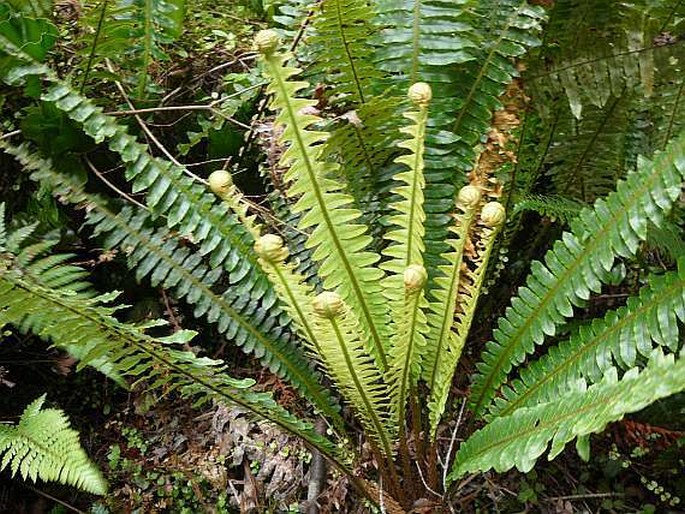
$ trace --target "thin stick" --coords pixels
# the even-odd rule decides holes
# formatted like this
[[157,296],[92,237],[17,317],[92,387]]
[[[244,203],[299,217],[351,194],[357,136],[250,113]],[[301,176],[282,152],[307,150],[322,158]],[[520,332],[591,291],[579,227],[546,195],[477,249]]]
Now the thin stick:
[[[148,128],[143,120],[136,113],[134,116],[141,128],[150,139],[170,161],[182,169],[185,174],[207,186],[208,186],[208,182],[200,177],[187,170],[161,143]],[[136,110],[121,82],[115,80],[115,85],[122,95],[124,99],[131,109]],[[115,72],[108,58],[105,61],[108,69],[111,73]]]
[[454,444],[456,439],[457,433],[461,423],[466,403],[466,399],[464,397],[457,420],[448,449],[444,462],[443,475],[443,490],[446,491],[447,485],[446,486],[450,459]]
[[7,139],[15,136],[21,134],[21,130],[16,130],[1,135],[0,138],[0,140],[5,139]]
[[226,100],[237,97],[244,93],[261,87],[267,83],[265,82],[247,87],[229,95],[222,97],[207,104],[195,104],[176,106],[161,106],[157,107],[136,109],[132,107],[130,110],[122,110],[106,112],[105,114],[113,116],[119,116],[140,114],[160,112],[171,111],[213,110],[215,106]]
[[104,183],[122,197],[128,201],[145,210],[148,211],[150,210],[143,204],[139,202],[123,191],[118,188],[101,173],[92,163],[88,157],[85,157],[85,161],[88,166],[93,173]]
[[421,480],[424,486],[429,492],[433,494],[437,497],[441,499],[444,497],[440,494],[433,490],[427,483],[424,478],[424,476],[420,466],[418,462],[415,462]]
[[242,65],[242,60],[253,60],[257,57],[257,53],[247,53],[242,55],[238,58],[233,59],[233,60],[216,66],[202,73],[193,79],[194,83],[199,80],[208,75],[226,68],[231,66],[237,62],[241,62]]
[[26,488],[65,507],[70,510],[79,514],[87,514],[83,511],[82,511],[66,502],[55,497],[38,489],[31,486],[25,483],[20,484]]
[[379,506],[381,513],[382,514],[387,514],[384,504],[384,495],[383,484],[382,475],[380,475],[379,478]]
[[619,497],[626,496],[622,493],[616,492],[608,492],[606,493],[592,493],[572,495],[550,497],[543,499],[548,502],[562,500],[574,500],[591,499],[602,498],[615,497]]
[[104,114],[112,116],[124,116],[159,112],[184,111],[210,110],[212,104],[191,104],[193,105],[167,106],[163,106],[147,108],[124,110],[105,112]]

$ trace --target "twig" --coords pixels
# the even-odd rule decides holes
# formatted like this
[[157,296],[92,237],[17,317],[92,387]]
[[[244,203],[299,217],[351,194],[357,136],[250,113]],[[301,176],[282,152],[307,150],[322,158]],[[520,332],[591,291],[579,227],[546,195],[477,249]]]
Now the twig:
[[136,109],[130,104],[132,109],[106,112],[105,114],[113,116],[121,116],[170,111],[203,110],[211,110],[215,108],[215,106],[226,100],[237,97],[244,93],[261,87],[267,83],[265,81],[264,83],[254,84],[229,95],[217,99],[207,104],[195,104],[175,106],[162,106],[147,108]]
[[[161,143],[148,128],[143,120],[136,113],[134,116],[141,128],[150,139],[170,161],[182,169],[185,174],[207,186],[208,182],[200,177],[187,170]],[[114,81],[116,86],[131,109],[131,110],[135,110],[135,108],[122,84],[118,81]],[[109,59],[105,59],[106,65],[110,73],[114,73],[114,70]]]
[[381,513],[382,514],[387,514],[384,503],[384,495],[383,484],[382,475],[380,475],[379,478],[379,506]]
[[129,195],[123,191],[118,188],[110,181],[95,167],[87,156],[84,159],[86,163],[92,172],[104,183],[122,197],[128,201],[143,209],[149,212],[149,209],[145,205],[139,202]]
[[0,135],[0,140],[5,139],[7,139],[15,136],[21,134],[21,130],[16,130],[14,131],[13,131]]
[[440,494],[433,490],[427,483],[424,478],[423,473],[420,466],[418,462],[415,462],[417,468],[419,473],[420,478],[423,484],[427,491],[428,491],[436,496],[441,499],[444,497]]
[[[179,331],[182,328],[173,312],[173,310],[168,297],[164,289],[165,288],[159,288],[167,311],[172,325],[175,331]],[[190,350],[189,346],[187,349]]]
[[457,492],[467,485],[474,479],[479,475],[474,473],[470,475],[459,483],[456,489],[456,493]]
[[229,478],[228,483],[228,484],[230,488],[237,505],[241,505],[241,503],[239,495],[234,485],[233,484],[233,480]]
[[[216,158],[202,161],[187,163],[182,164],[187,168],[201,166],[214,163],[220,162],[224,162],[230,160],[231,156],[226,157]],[[241,171],[237,171],[231,174],[235,176],[241,173]]]
[[550,502],[554,501],[575,500],[592,499],[614,497],[621,497],[625,495],[623,493],[615,492],[609,492],[605,493],[588,493],[584,494],[570,495],[551,497],[545,498],[544,501]]
[[207,104],[198,104],[174,106],[163,106],[148,108],[135,109],[112,111],[104,113],[104,114],[112,116],[121,116],[142,114],[159,112],[180,111],[210,110],[213,103]]
[[461,405],[457,420],[450,442],[447,453],[445,457],[443,469],[443,490],[446,491],[448,486],[446,485],[450,459],[454,444],[456,439],[457,433],[461,423],[466,403],[466,398],[464,398]]
[[216,66],[202,73],[193,79],[194,83],[199,80],[208,75],[226,68],[231,66],[237,62],[240,62],[242,65],[242,59],[248,60],[252,60],[256,58],[257,54],[255,53],[246,53],[237,58],[233,59],[233,60]]
[[66,502],[55,497],[36,488],[35,488],[28,484],[22,483],[21,485],[26,488],[40,495],[65,507],[70,510],[79,514],[87,514],[83,511],[82,511]]

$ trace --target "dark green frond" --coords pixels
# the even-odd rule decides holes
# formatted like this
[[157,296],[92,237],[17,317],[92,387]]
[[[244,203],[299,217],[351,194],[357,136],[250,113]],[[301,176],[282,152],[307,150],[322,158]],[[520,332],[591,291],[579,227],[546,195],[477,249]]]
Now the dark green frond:
[[376,29],[373,23],[375,15],[368,0],[322,0],[317,6],[312,23],[312,33],[306,43],[313,47],[313,62],[308,72],[318,74],[325,84],[335,87],[331,92],[334,99],[345,104],[358,105],[366,103],[372,96],[372,87],[382,75],[369,58],[369,45]]
[[519,379],[503,389],[503,397],[496,399],[490,410],[490,415],[503,416],[513,413],[516,409],[554,400],[582,379],[589,383],[597,383],[608,369],[615,365],[625,369],[636,365],[638,356],[648,357],[652,352],[655,344],[676,351],[678,347],[678,320],[685,323],[685,261],[681,261],[679,272],[670,272],[665,275],[652,277],[650,284],[641,291],[639,297],[631,297],[625,307],[610,312],[602,319],[580,327],[569,339],[550,349],[547,355],[519,371]]
[[580,202],[561,196],[555,196],[530,195],[519,199],[514,205],[512,216],[527,211],[533,211],[554,221],[558,220],[563,223],[567,224],[578,215],[584,204]]
[[70,428],[68,417],[59,409],[43,409],[45,394],[26,407],[17,425],[0,424],[0,470],[10,467],[12,475],[20,474],[24,479],[53,481],[72,486],[97,495],[105,495],[107,490],[107,482],[95,464],[90,460],[80,444],[78,432]]
[[[60,345],[94,345],[82,362],[87,365],[93,359],[103,357],[112,363],[117,372],[136,381],[145,381],[154,389],[162,389],[168,394],[176,391],[185,396],[196,400],[195,404],[200,405],[214,399],[223,402],[233,402],[250,410],[298,436],[314,447],[342,469],[348,470],[347,459],[336,445],[317,433],[311,425],[297,418],[282,408],[267,394],[253,392],[249,388],[254,382],[248,379],[238,380],[229,376],[223,362],[196,356],[193,352],[177,349],[196,334],[191,331],[181,331],[167,337],[154,339],[144,333],[144,327],[121,323],[111,315],[115,309],[102,304],[113,299],[112,294],[90,299],[84,299],[64,294],[60,291],[46,289],[14,273],[6,273],[0,277],[0,314],[12,324],[29,326],[31,331]],[[160,322],[147,322],[146,326],[160,325]]]
[[637,411],[660,399],[681,391],[685,389],[685,358],[674,360],[673,356],[664,356],[656,353],[645,370],[640,373],[633,367],[619,382],[615,368],[611,370],[603,381],[585,390],[578,390],[556,397],[553,401],[530,408],[519,409],[509,416],[499,417],[473,435],[460,448],[455,458],[455,464],[449,476],[450,481],[470,472],[485,471],[494,468],[499,473],[515,467],[524,472],[529,471],[551,442],[549,461],[558,455],[571,440],[602,431],[609,423],[622,419],[625,414]]
[[182,32],[184,13],[184,0],[103,0],[85,14],[81,22],[91,30],[85,30],[86,72],[86,79],[91,70],[107,58],[126,65],[131,71],[136,70],[137,96],[142,99],[146,96],[151,63],[170,59],[164,50],[165,45],[172,43]]
[[80,184],[71,177],[56,172],[48,162],[31,153],[25,147],[13,148],[0,141],[0,147],[15,156],[32,175],[32,179],[50,184],[55,193],[75,204],[88,205],[87,223],[93,226],[94,234],[103,236],[106,248],[121,247],[127,249],[127,263],[136,274],[138,280],[148,277],[154,286],[159,285],[168,289],[178,298],[194,306],[193,314],[216,324],[219,331],[228,339],[261,360],[262,364],[274,373],[286,377],[297,387],[323,412],[336,414],[329,394],[318,382],[302,352],[292,345],[292,334],[278,321],[279,311],[274,310],[275,293],[268,302],[263,289],[256,287],[237,292],[234,285],[222,291],[218,284],[222,270],[206,263],[199,254],[181,245],[168,229],[153,226],[148,214],[126,207],[118,212],[113,211],[101,198],[85,192]]
[[643,97],[649,97],[653,93],[655,80],[661,73],[655,75],[655,62],[667,60],[673,54],[675,41],[667,40],[654,44],[659,37],[663,38],[664,22],[669,17],[665,4],[672,2],[638,0],[629,2],[597,0],[562,0],[555,3],[550,13],[550,22],[545,35],[547,44],[543,47],[540,58],[531,65],[531,90],[535,96],[544,98],[543,105],[563,93],[574,116],[579,119],[584,116],[585,107],[592,105],[601,109],[614,98],[621,96],[624,91],[637,92]]
[[649,223],[660,226],[666,213],[678,198],[681,184],[685,176],[685,134],[681,134],[664,152],[656,154],[653,162],[643,159],[639,163],[638,170],[625,180],[618,183],[617,190],[605,199],[597,200],[593,208],[585,208],[571,225],[571,232],[566,232],[545,257],[545,263],[534,261],[526,285],[519,289],[494,333],[494,340],[487,344],[473,384],[472,408],[479,415],[489,403],[513,366],[521,362],[537,345],[542,344],[546,335],[554,335],[557,326],[573,315],[573,306],[581,304],[593,292],[599,292],[617,255],[627,257],[634,255],[640,243],[646,239]]
[[[126,177],[132,184],[133,192],[147,191],[146,202],[154,214],[163,215],[168,227],[198,244],[201,254],[209,257],[210,265],[214,267],[223,266],[228,273],[231,282],[271,296],[273,302],[273,292],[269,290],[267,280],[257,264],[252,250],[253,238],[236,216],[229,211],[224,203],[217,203],[215,198],[204,186],[193,181],[187,174],[186,170],[166,161],[151,156],[146,145],[138,143],[135,138],[127,133],[127,128],[117,123],[115,119],[102,113],[102,109],[64,83],[50,69],[40,66],[31,65],[23,67],[16,67],[3,77],[7,82],[17,84],[32,74],[38,74],[52,84],[42,96],[43,100],[53,102],[55,106],[81,125],[83,130],[97,142],[108,141],[110,150],[118,154],[126,166]],[[0,49],[28,60],[26,56],[7,41],[0,37]]]
[[551,181],[557,194],[585,203],[589,203],[613,190],[618,179],[622,178],[625,167],[626,149],[626,136],[629,127],[631,99],[627,94],[610,98],[603,108],[587,107],[583,119],[579,121],[572,117],[568,109],[561,107],[553,114],[557,117],[554,138],[543,162],[546,177]]

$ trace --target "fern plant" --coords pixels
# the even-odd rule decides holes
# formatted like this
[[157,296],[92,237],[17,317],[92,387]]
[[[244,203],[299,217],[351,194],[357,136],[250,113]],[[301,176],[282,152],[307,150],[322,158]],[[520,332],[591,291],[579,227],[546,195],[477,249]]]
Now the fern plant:
[[26,407],[17,425],[0,424],[0,454],[2,458],[0,469],[10,468],[13,476],[19,473],[24,479],[52,481],[74,486],[91,493],[101,495],[106,493],[107,483],[99,470],[89,459],[80,445],[78,433],[69,427],[69,421],[64,413],[57,409],[43,409],[45,394]]
[[[524,2],[374,2],[340,2],[324,1],[312,18],[311,67],[301,71],[274,31],[261,31],[255,39],[281,153],[283,204],[304,244],[291,249],[266,221],[255,216],[227,169],[213,172],[204,185],[194,181],[183,167],[156,157],[130,133],[64,80],[0,33],[0,50],[10,59],[1,78],[11,87],[41,80],[41,100],[56,107],[122,161],[130,191],[145,194],[145,204],[132,206],[93,192],[89,179],[44,156],[29,142],[17,145],[0,138],[0,148],[15,158],[32,179],[50,187],[57,197],[87,210],[87,228],[107,246],[127,249],[127,263],[138,279],[161,285],[193,308],[195,316],[217,325],[220,333],[260,359],[263,365],[288,379],[331,425],[331,437],[319,435],[310,423],[282,409],[267,394],[251,392],[252,381],[229,378],[224,364],[178,349],[195,334],[186,330],[158,338],[115,318],[114,295],[86,296],[71,278],[62,278],[50,289],[46,277],[71,277],[60,257],[30,269],[16,250],[6,252],[0,292],[1,318],[63,346],[88,347],[81,357],[83,366],[103,360],[120,377],[189,396],[201,403],[211,399],[238,403],[299,436],[329,459],[364,495],[390,513],[408,512],[416,500],[430,496],[446,507],[455,481],[475,471],[529,470],[549,446],[552,459],[572,440],[586,456],[587,438],[623,416],[685,388],[685,372],[679,322],[685,321],[685,260],[666,273],[649,276],[645,288],[619,308],[566,334],[560,330],[610,282],[616,261],[635,258],[655,230],[674,229],[668,214],[679,200],[685,176],[685,132],[648,157],[609,160],[615,169],[580,195],[557,194],[561,200],[518,207],[567,213],[568,228],[540,261],[532,261],[528,278],[514,295],[477,363],[468,403],[477,429],[462,443],[441,474],[437,464],[454,379],[464,350],[475,351],[474,326],[507,212],[499,198],[540,192],[513,190],[518,183],[512,176],[504,189],[502,171],[528,173],[533,185],[541,175],[561,190],[576,178],[566,165],[542,170],[546,155],[527,171],[503,155],[512,129],[501,120],[518,115],[505,88],[517,73],[512,60],[539,43],[531,34],[539,29],[545,12]],[[600,104],[598,124],[585,108],[585,150],[558,154],[580,156],[583,171],[597,167],[588,157],[604,130],[608,104]],[[319,78],[325,67],[342,85],[323,114],[302,76]],[[359,424],[378,470],[359,477],[355,469],[359,457],[348,435]],[[358,56],[360,44],[346,45],[350,37],[364,38],[376,50],[377,67]],[[340,123],[340,110],[355,111],[349,122]],[[191,242],[192,249],[178,244],[179,235]],[[321,383],[333,382],[335,393]]]

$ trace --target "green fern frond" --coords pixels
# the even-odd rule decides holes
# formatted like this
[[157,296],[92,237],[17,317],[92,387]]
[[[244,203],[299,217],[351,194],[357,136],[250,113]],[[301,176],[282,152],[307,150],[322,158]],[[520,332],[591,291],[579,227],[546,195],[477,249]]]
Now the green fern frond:
[[0,470],[10,467],[13,477],[18,473],[25,479],[51,481],[73,486],[93,494],[104,495],[107,491],[107,482],[95,464],[90,460],[80,444],[78,432],[70,428],[68,417],[59,409],[42,409],[46,396],[45,394],[26,407],[17,426],[0,424]]
[[567,443],[574,439],[601,431],[610,423],[622,419],[625,414],[637,411],[656,401],[685,389],[685,358],[676,359],[656,353],[645,370],[639,373],[635,367],[618,380],[615,369],[611,370],[603,381],[585,390],[575,391],[556,397],[553,401],[530,408],[521,408],[509,416],[499,417],[473,435],[460,447],[448,480],[452,481],[466,473],[491,469],[502,472],[515,467],[524,472],[529,471],[551,442],[549,461],[559,454]]
[[482,194],[479,188],[472,186],[466,186],[461,189],[457,198],[457,208],[460,212],[455,215],[455,224],[449,229],[453,236],[447,241],[452,251],[442,255],[447,264],[438,268],[441,274],[435,280],[435,286],[429,291],[429,310],[427,316],[428,323],[430,328],[427,337],[423,368],[422,373],[430,391],[436,389],[438,377],[441,375],[440,366],[447,347],[457,347],[457,337],[453,330],[454,326],[454,318],[458,299],[464,252],[471,239],[471,234],[482,200]]
[[537,34],[545,17],[545,11],[524,1],[468,2],[436,1],[431,2],[389,0],[378,4],[390,15],[383,48],[379,50],[380,67],[388,54],[387,68],[407,70],[407,78],[424,80],[432,84],[435,98],[430,120],[425,163],[425,204],[427,233],[425,262],[431,271],[443,263],[440,256],[449,250],[447,243],[456,187],[465,183],[465,172],[474,167],[479,144],[490,128],[493,112],[500,107],[499,98],[517,73],[511,62],[539,43]]
[[90,71],[100,62],[107,58],[129,65],[136,71],[137,97],[143,99],[146,95],[151,64],[156,61],[168,61],[169,57],[164,50],[164,46],[170,44],[181,34],[184,14],[184,0],[108,0],[101,2],[83,16],[81,22],[88,27],[84,40],[88,54],[86,61],[86,80]]
[[400,312],[404,306],[405,296],[403,284],[403,275],[407,267],[411,265],[423,266],[425,223],[426,216],[423,209],[425,181],[423,174],[426,130],[426,125],[428,118],[428,108],[432,95],[430,85],[420,82],[412,85],[409,90],[409,96],[419,110],[406,112],[404,116],[413,123],[401,129],[402,133],[409,137],[397,145],[409,152],[395,159],[396,164],[404,165],[404,170],[394,175],[395,187],[390,192],[398,199],[390,204],[389,228],[383,237],[388,244],[382,254],[388,259],[379,265],[389,274],[383,281],[384,294],[390,303],[391,313]]
[[354,109],[343,114],[331,127],[330,137],[326,140],[324,152],[325,159],[340,163],[340,179],[345,183],[345,189],[354,199],[354,204],[361,212],[374,240],[373,248],[382,248],[382,228],[381,218],[387,212],[388,192],[393,186],[392,177],[400,170],[400,165],[392,165],[393,157],[397,156],[397,149],[392,142],[400,136],[397,126],[397,98],[388,96],[376,96]]
[[685,176],[683,157],[685,153],[685,133],[671,143],[665,151],[655,155],[653,162],[641,158],[637,171],[618,183],[617,190],[605,199],[596,200],[593,209],[585,208],[571,225],[571,232],[566,232],[545,257],[545,264],[535,261],[526,285],[520,288],[494,333],[494,340],[487,344],[473,384],[471,406],[480,415],[495,395],[496,390],[505,380],[508,372],[543,342],[546,335],[554,335],[557,326],[573,314],[573,305],[577,305],[589,298],[591,292],[598,292],[617,256],[629,257],[635,254],[641,241],[646,240],[648,223],[660,226],[665,215],[679,195],[681,184]]
[[424,288],[427,280],[427,273],[423,265],[413,264],[406,268],[403,276],[404,296],[402,308],[397,308],[394,314],[395,322],[395,331],[392,346],[389,353],[389,368],[386,374],[386,381],[388,385],[388,395],[390,399],[390,407],[395,422],[400,428],[400,434],[403,434],[403,425],[405,421],[405,406],[421,375],[421,360],[425,351],[428,326],[425,312],[428,306],[425,296]]
[[[457,137],[449,128],[455,116],[455,107],[461,102],[453,87],[461,78],[459,71],[465,63],[475,58],[474,51],[478,43],[475,33],[471,1],[422,0],[383,0],[378,2],[379,25],[387,27],[380,34],[376,56],[378,67],[387,73],[389,90],[386,94],[395,99],[403,95],[409,85],[419,81],[429,82],[434,90],[426,143],[424,176],[426,181],[425,198],[426,226],[431,228],[427,231],[425,260],[432,280],[433,266],[440,263],[440,254],[445,252],[450,218],[449,213],[453,206],[456,184],[462,181],[454,172],[461,158],[455,148]],[[374,115],[386,122],[397,117],[398,105],[391,111],[381,111]],[[457,169],[466,170],[472,165],[472,161]]]
[[[85,270],[77,266],[64,263],[73,258],[73,254],[52,254],[46,255],[58,242],[53,240],[42,241],[24,246],[24,242],[31,234],[35,228],[35,224],[16,229],[6,237],[7,247],[0,257],[0,273],[18,272],[46,288],[64,291],[64,294],[74,295],[84,299],[91,298],[97,295],[90,283],[84,279],[89,275]],[[96,359],[91,361],[91,366],[120,385],[126,387],[122,378],[105,359]],[[65,345],[60,348],[76,359],[81,360],[84,356],[93,346]],[[25,333],[29,331],[29,327],[24,325],[17,325],[18,330]],[[4,313],[0,312],[0,324],[8,323]]]
[[551,180],[554,186],[554,190],[566,197],[589,203],[613,190],[618,178],[622,178],[626,164],[626,137],[630,122],[631,96],[623,91],[623,96],[611,97],[603,108],[587,107],[583,119],[579,121],[572,117],[568,109],[560,106],[554,114],[556,127],[554,140],[544,160],[545,173]]
[[674,263],[678,261],[685,253],[685,240],[683,234],[685,233],[681,227],[684,225],[682,221],[666,220],[662,227],[657,227],[650,226],[648,234],[648,243],[650,247],[657,250],[665,258]]
[[581,327],[567,340],[554,347],[542,358],[519,371],[519,378],[503,389],[503,397],[496,399],[490,410],[490,416],[505,416],[520,408],[554,400],[563,392],[573,388],[578,381],[583,379],[589,383],[597,383],[610,367],[617,365],[624,369],[635,366],[639,354],[647,358],[652,352],[655,344],[676,351],[678,347],[678,320],[685,322],[685,261],[680,261],[680,270],[651,278],[649,285],[641,290],[639,297],[630,297],[627,305],[609,313],[602,319]]
[[[448,335],[436,334],[446,339],[443,351],[439,355],[433,371],[430,393],[428,404],[431,438],[435,439],[439,423],[444,412],[454,374],[469,333],[485,278],[491,253],[497,236],[502,228],[505,220],[504,206],[496,202],[488,202],[481,210],[479,224],[472,229],[472,249],[464,256],[458,276],[456,308],[454,312]],[[445,329],[442,325],[445,321],[442,317],[440,329]],[[443,317],[448,313],[441,312]]]
[[[113,117],[102,114],[102,109],[82,96],[61,80],[49,68],[38,65],[31,64],[21,67],[14,67],[2,78],[15,86],[33,74],[38,75],[52,84],[42,96],[43,101],[54,102],[55,106],[81,125],[82,129],[98,143],[108,140],[110,149],[120,156],[126,167],[126,178],[131,181],[134,193],[147,190],[146,201],[149,208],[158,215],[163,215],[168,227],[198,244],[202,255],[208,255],[212,267],[222,266],[229,274],[229,280],[236,285],[244,285],[255,291],[268,291],[268,281],[261,271],[251,250],[253,242],[252,236],[223,203],[217,203],[201,184],[196,183],[187,175],[185,170],[168,162],[151,156],[146,145],[138,143],[135,138],[127,133],[127,128],[117,123]],[[30,63],[31,59],[0,35],[0,50]],[[262,288],[253,286],[262,283]]]
[[145,328],[166,323],[155,321],[136,326],[120,322],[111,315],[117,309],[106,306],[102,302],[111,301],[115,296],[110,294],[91,299],[87,299],[66,295],[62,292],[46,289],[15,273],[5,273],[0,278],[0,311],[5,319],[16,325],[27,325],[31,331],[60,345],[85,345],[94,343],[94,347],[84,358],[82,364],[88,365],[92,359],[103,357],[113,364],[117,372],[134,380],[134,386],[144,380],[152,389],[163,390],[168,394],[176,391],[184,396],[195,399],[195,405],[201,405],[213,399],[223,402],[232,402],[244,407],[298,436],[318,450],[346,473],[351,473],[347,458],[337,446],[316,432],[311,425],[297,418],[281,407],[267,394],[256,393],[248,389],[255,383],[249,379],[238,380],[228,376],[225,364],[220,361],[197,357],[194,353],[177,349],[196,335],[191,331],[181,331],[167,337],[155,339],[144,333]]
[[390,423],[387,406],[387,391],[381,372],[368,352],[361,338],[360,324],[338,294],[329,292],[324,292],[317,296],[313,303],[312,327],[316,335],[320,353],[319,357],[340,391],[353,406],[369,436],[380,444],[381,450],[386,457],[392,456],[393,424]]
[[236,295],[233,287],[217,293],[217,283],[221,275],[221,269],[208,266],[199,255],[180,245],[168,230],[153,225],[147,214],[127,207],[115,213],[100,196],[85,193],[82,185],[72,176],[59,173],[53,169],[49,162],[30,152],[26,146],[13,147],[0,140],[0,147],[15,157],[31,174],[31,179],[49,184],[54,192],[74,204],[87,206],[90,210],[86,222],[93,227],[94,236],[103,235],[105,248],[122,247],[128,249],[127,265],[134,270],[138,281],[148,276],[153,286],[160,285],[170,290],[177,298],[195,306],[193,313],[195,317],[203,317],[216,324],[219,331],[247,353],[252,353],[272,372],[287,378],[323,412],[334,418],[338,415],[329,394],[318,382],[301,352],[291,344],[292,335],[278,320],[279,312],[275,307],[276,296],[269,284],[258,286],[252,294]]
[[366,103],[372,95],[372,88],[381,75],[368,56],[370,41],[376,29],[372,22],[375,16],[371,3],[366,0],[324,0],[318,4],[312,23],[312,33],[307,42],[313,49],[313,62],[308,72],[320,75],[326,84],[334,85],[334,99],[347,104],[358,105]]
[[490,127],[492,113],[501,106],[499,98],[505,91],[506,87],[518,74],[512,63],[513,60],[521,57],[531,48],[539,46],[540,42],[538,36],[546,17],[545,11],[538,6],[530,6],[527,1],[515,0],[492,0],[478,3],[477,12],[482,22],[476,26],[483,40],[478,41],[478,51],[473,55],[474,59],[466,63],[460,71],[459,80],[455,83],[457,90],[454,95],[459,100],[457,112],[450,127],[451,131],[457,136],[456,153],[459,157],[459,168],[469,170],[474,164],[478,144]]
[[300,230],[313,229],[307,242],[308,247],[314,249],[313,259],[320,263],[319,273],[326,289],[337,290],[361,322],[364,340],[374,349],[374,355],[382,369],[388,368],[386,357],[388,314],[381,292],[380,281],[383,275],[381,270],[373,266],[380,257],[364,249],[372,242],[366,227],[359,223],[360,212],[352,207],[352,198],[340,190],[340,184],[326,176],[336,171],[336,164],[321,162],[322,144],[326,138],[326,133],[307,129],[311,124],[319,122],[319,118],[307,112],[316,102],[295,97],[307,83],[289,81],[299,71],[286,65],[287,57],[276,52],[277,40],[272,32],[261,33],[265,40],[261,46],[263,59],[270,81],[269,92],[272,96],[272,108],[278,111],[276,123],[284,128],[282,140],[291,143],[280,161],[288,169],[284,179],[290,183],[288,195],[298,199],[292,210],[297,213],[304,213],[299,225]]
[[443,97],[442,88],[449,84],[449,74],[447,70],[450,66],[463,63],[473,59],[472,50],[475,46],[471,32],[471,25],[466,23],[472,3],[468,0],[429,0],[425,1],[403,0],[379,0],[377,11],[380,16],[380,25],[386,26],[381,35],[382,42],[377,54],[379,68],[394,74],[401,74],[402,78],[410,83],[425,81],[435,85],[436,99]]
[[522,212],[529,211],[535,212],[541,216],[549,217],[553,222],[557,220],[564,224],[567,224],[578,215],[584,204],[578,201],[561,196],[555,195],[551,196],[539,195],[527,195],[517,201],[514,205],[512,215],[516,215]]
[[639,0],[630,2],[588,0],[584,2],[565,0],[556,3],[550,12],[550,19],[546,37],[556,44],[546,46],[542,51],[539,59],[532,63],[530,87],[537,97],[549,100],[563,94],[575,118],[580,119],[584,116],[583,112],[589,104],[601,109],[613,98],[622,96],[625,91],[636,92],[643,97],[649,97],[654,90],[655,72],[655,62],[673,55],[675,48],[671,48],[671,44],[654,45],[654,39],[666,30],[662,23],[671,16],[663,11],[663,2]]

